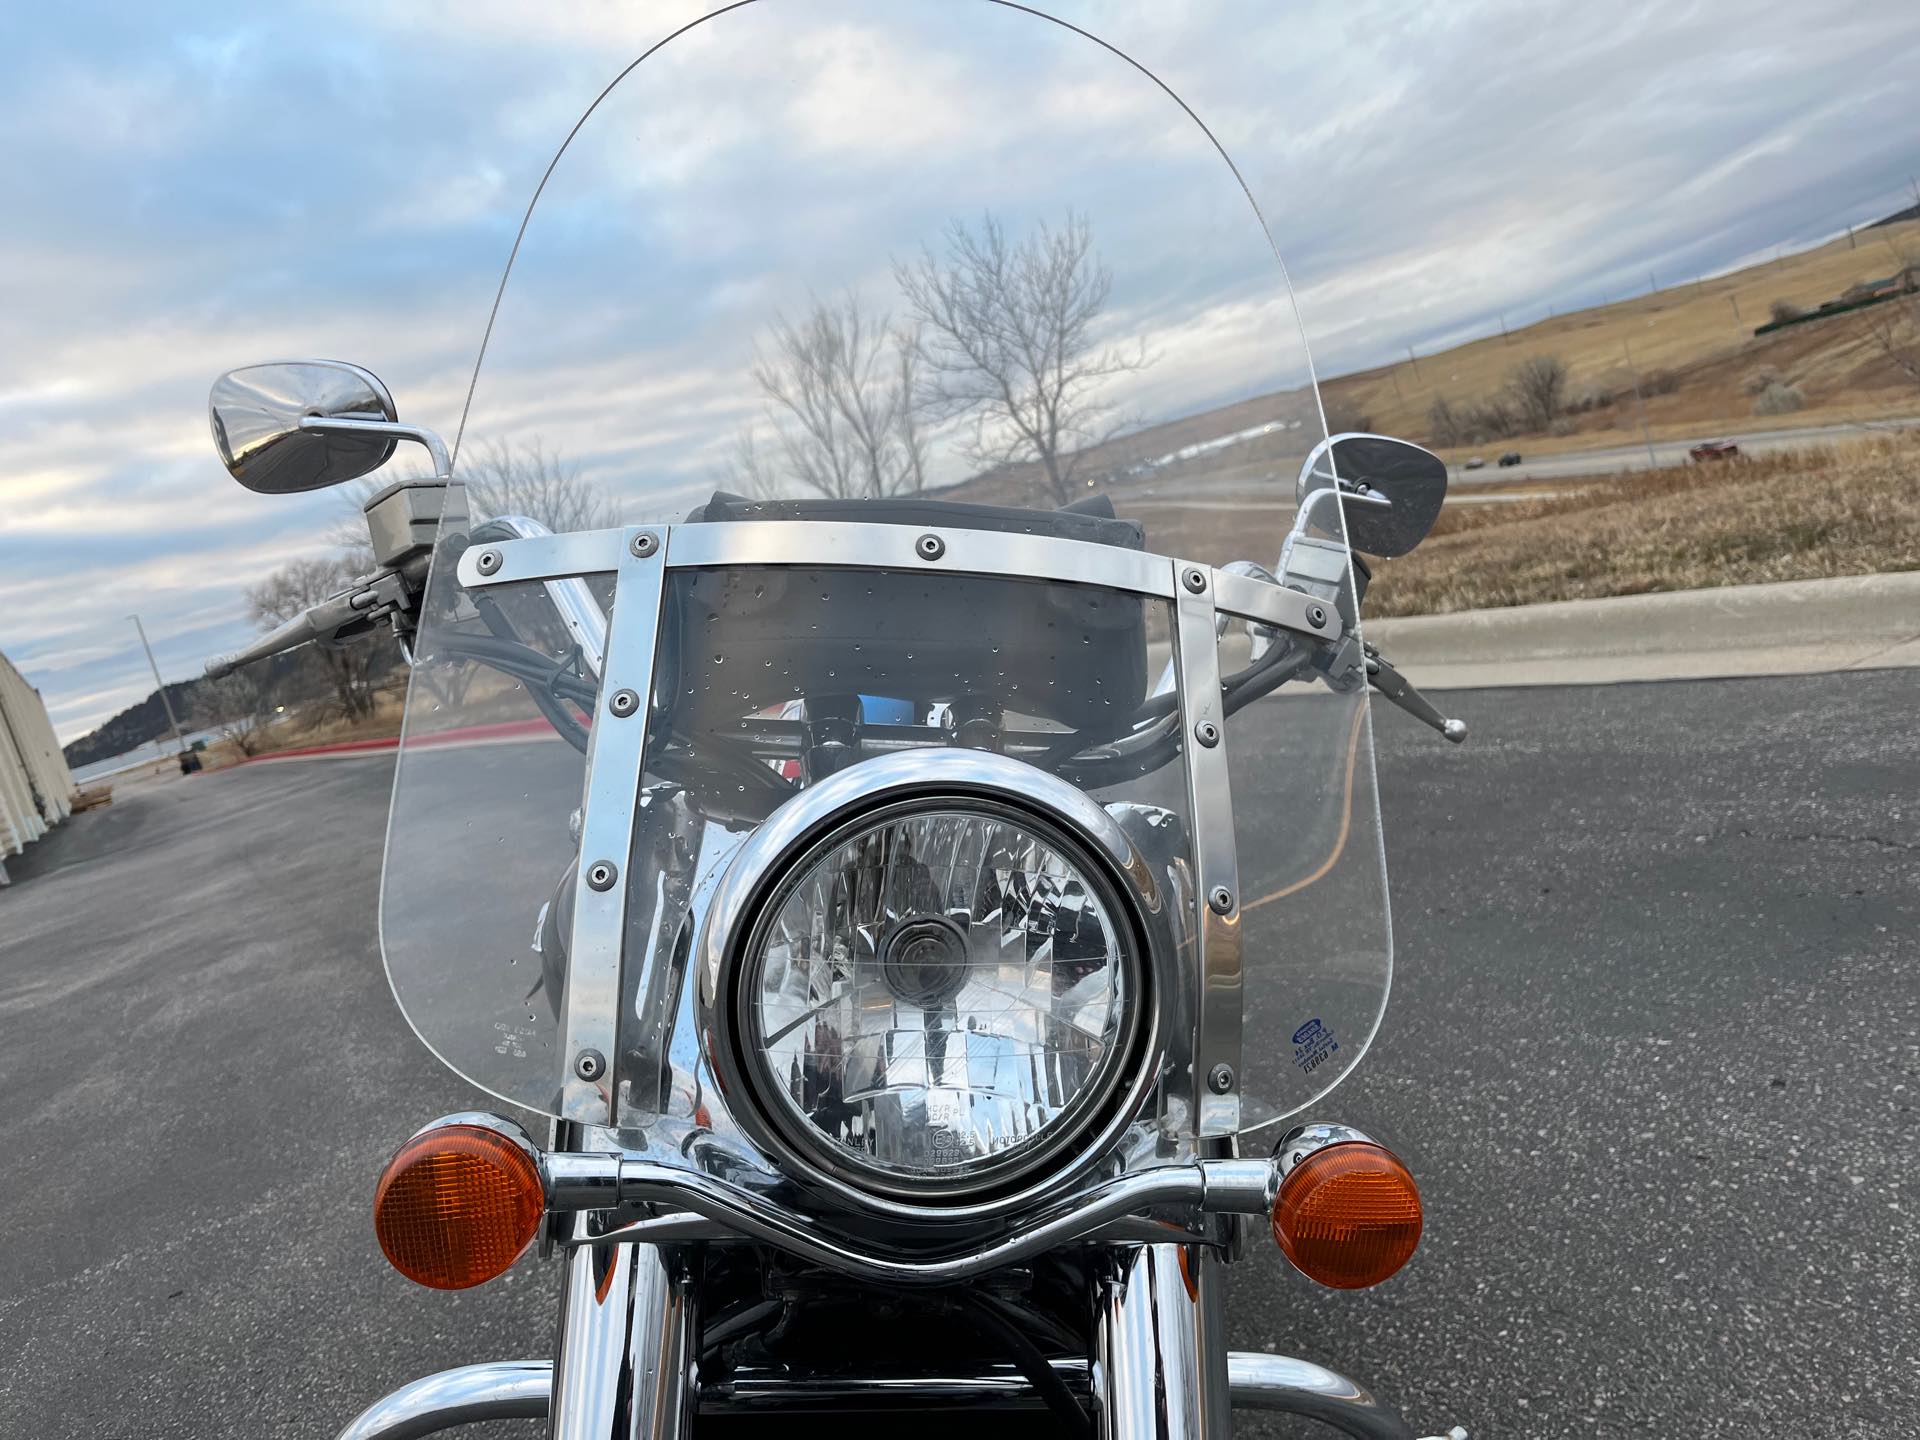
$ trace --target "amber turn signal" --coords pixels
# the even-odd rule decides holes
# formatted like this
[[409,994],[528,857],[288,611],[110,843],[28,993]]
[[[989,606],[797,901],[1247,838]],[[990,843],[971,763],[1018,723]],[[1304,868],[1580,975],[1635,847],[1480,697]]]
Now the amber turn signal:
[[374,1229],[385,1256],[402,1275],[424,1286],[448,1291],[482,1284],[506,1271],[533,1242],[545,1209],[545,1191],[538,1163],[525,1147],[512,1138],[481,1125],[459,1123],[432,1127],[404,1143],[383,1169],[374,1200]]
[[1422,1232],[1423,1214],[1418,1188],[1406,1166],[1390,1151],[1372,1142],[1352,1141],[1325,1146],[1304,1157],[1284,1176],[1271,1217],[1275,1238],[1288,1259],[1307,1277],[1330,1288],[1357,1289],[1376,1285],[1395,1274],[1413,1254]]

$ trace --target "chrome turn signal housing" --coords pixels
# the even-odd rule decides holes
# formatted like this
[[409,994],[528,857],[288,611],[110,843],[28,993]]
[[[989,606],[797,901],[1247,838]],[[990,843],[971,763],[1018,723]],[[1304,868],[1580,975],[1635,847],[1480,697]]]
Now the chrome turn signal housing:
[[502,1275],[531,1246],[548,1203],[539,1152],[523,1131],[498,1117],[476,1113],[451,1116],[435,1122],[405,1141],[382,1170],[374,1198],[374,1228],[383,1253],[399,1273],[427,1288],[450,1290],[470,1288]]
[[1295,1132],[1283,1141],[1279,1153],[1282,1177],[1271,1215],[1274,1238],[1289,1261],[1307,1277],[1332,1289],[1359,1289],[1379,1284],[1398,1272],[1417,1249],[1423,1226],[1423,1208],[1418,1188],[1405,1164],[1392,1152],[1359,1132],[1331,1125],[1314,1125]]

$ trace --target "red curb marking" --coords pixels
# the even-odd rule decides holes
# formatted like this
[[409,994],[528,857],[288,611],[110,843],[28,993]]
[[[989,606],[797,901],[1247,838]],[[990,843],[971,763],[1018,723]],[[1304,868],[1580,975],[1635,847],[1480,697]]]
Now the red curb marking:
[[[408,737],[408,749],[519,739],[560,738],[543,718],[470,726]],[[242,763],[251,764],[341,754],[366,753],[394,750],[400,746],[400,737],[379,737],[276,751],[252,757]]]

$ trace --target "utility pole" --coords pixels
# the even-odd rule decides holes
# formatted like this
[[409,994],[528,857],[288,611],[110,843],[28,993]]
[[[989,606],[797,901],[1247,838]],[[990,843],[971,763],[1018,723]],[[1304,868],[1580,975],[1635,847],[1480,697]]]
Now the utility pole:
[[178,752],[184,753],[186,747],[152,651],[139,616],[135,615],[129,617],[135,624],[159,693]]
[[1737,301],[1737,296],[1730,291],[1728,297],[1732,308],[1737,328],[1744,330],[1744,322],[1740,314]]
[[1503,343],[1510,343],[1510,335],[1507,328],[1504,312],[1499,312],[1500,325],[1503,338]]
[[1639,378],[1629,345],[1623,336],[1623,349],[1625,353],[1635,393],[1640,426],[1647,451],[1650,469],[1658,469],[1658,464],[1647,423],[1643,396]]
[[1418,361],[1413,348],[1410,344],[1407,349],[1409,358],[1415,377],[1419,377]]

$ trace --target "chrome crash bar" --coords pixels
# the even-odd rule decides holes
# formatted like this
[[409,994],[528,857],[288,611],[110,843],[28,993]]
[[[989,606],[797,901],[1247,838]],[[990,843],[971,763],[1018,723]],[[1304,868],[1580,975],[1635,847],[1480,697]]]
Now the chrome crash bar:
[[[701,1388],[698,1403],[703,1414],[804,1410],[861,1411],[966,1406],[988,1409],[1040,1409],[1044,1404],[1030,1383],[1010,1366],[996,1366],[976,1375],[843,1375],[795,1380],[782,1375],[745,1371]],[[421,1379],[381,1399],[339,1432],[338,1440],[412,1440],[476,1421],[548,1417],[552,1385],[551,1362],[525,1360],[462,1367]],[[1396,1412],[1341,1375],[1304,1360],[1254,1352],[1232,1352],[1227,1365],[1230,1400],[1233,1408],[1290,1413],[1317,1420],[1356,1440],[1415,1440],[1414,1432]],[[1087,1363],[1080,1360],[1059,1360],[1053,1366],[1070,1391],[1083,1400],[1092,1393]],[[1464,1430],[1448,1431],[1451,1440],[1465,1440]]]

